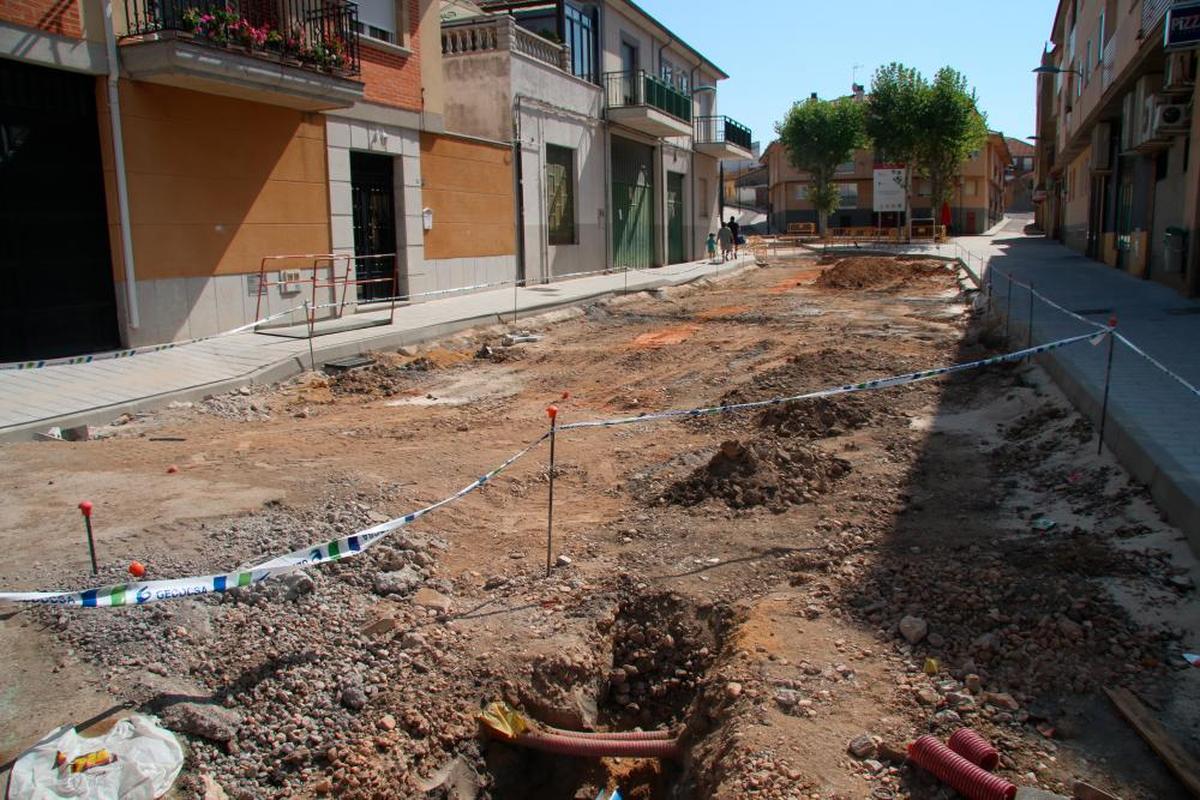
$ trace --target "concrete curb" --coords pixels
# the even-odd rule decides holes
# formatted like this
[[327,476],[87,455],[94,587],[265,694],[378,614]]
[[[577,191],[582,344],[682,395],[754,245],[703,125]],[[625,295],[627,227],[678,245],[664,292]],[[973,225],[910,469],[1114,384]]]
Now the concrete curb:
[[[130,401],[95,407],[79,413],[47,418],[0,429],[0,443],[33,440],[34,434],[55,426],[106,425],[119,416],[154,410],[173,402],[193,402],[210,395],[222,394],[247,385],[275,384],[309,369],[308,353],[302,353],[265,364],[232,378],[146,396]],[[415,345],[480,327],[512,324],[511,311],[473,316],[405,330],[393,331],[341,344],[321,346],[319,339],[314,339],[314,355],[319,363],[353,356],[375,350]],[[568,300],[547,300],[520,309],[516,318],[530,320],[558,310],[581,306],[609,297],[620,298],[626,295],[622,288],[600,290]],[[757,266],[751,261],[716,276],[703,272],[675,280],[669,276],[641,285],[627,294],[631,297],[669,286],[683,286],[705,280],[720,282],[734,278]]]

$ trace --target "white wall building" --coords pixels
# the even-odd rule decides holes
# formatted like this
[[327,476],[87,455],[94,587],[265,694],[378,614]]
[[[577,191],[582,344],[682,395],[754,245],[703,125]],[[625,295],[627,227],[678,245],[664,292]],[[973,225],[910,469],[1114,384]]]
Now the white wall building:
[[751,131],[717,114],[717,82],[729,76],[629,0],[549,0],[543,4],[497,0],[477,3],[488,15],[443,21],[442,34],[446,129],[497,141],[519,142],[518,195],[518,269],[530,283],[573,273],[609,268],[645,268],[703,258],[705,237],[719,228],[719,160],[751,157]]

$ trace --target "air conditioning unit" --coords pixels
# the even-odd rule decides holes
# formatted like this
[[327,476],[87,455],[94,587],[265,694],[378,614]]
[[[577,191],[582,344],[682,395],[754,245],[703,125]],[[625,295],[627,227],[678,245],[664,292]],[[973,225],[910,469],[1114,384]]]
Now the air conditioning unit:
[[1171,103],[1161,103],[1154,108],[1153,137],[1167,137],[1189,133],[1191,125],[1190,123],[1191,109],[1190,104]]
[[1192,51],[1168,53],[1163,78],[1163,92],[1173,92],[1190,91],[1195,84],[1196,74],[1196,68],[1194,56]]
[[1091,142],[1090,171],[1094,174],[1101,174],[1110,173],[1112,169],[1111,160],[1111,147],[1112,131],[1111,124],[1107,122],[1100,122],[1092,128]]

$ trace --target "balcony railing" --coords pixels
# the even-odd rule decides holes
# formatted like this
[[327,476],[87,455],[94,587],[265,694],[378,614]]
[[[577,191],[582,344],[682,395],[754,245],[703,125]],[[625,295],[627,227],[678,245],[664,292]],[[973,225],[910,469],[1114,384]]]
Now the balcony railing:
[[569,47],[548,40],[515,24],[514,17],[506,15],[482,20],[469,20],[462,23],[442,25],[442,52],[444,56],[466,55],[498,51],[514,51],[563,70],[570,71],[571,59]]
[[1157,24],[1163,19],[1168,9],[1172,4],[1174,0],[1143,0],[1141,12],[1141,30],[1144,35],[1149,35]]
[[125,0],[126,28],[124,38],[169,33],[187,37],[196,43],[238,51],[284,63],[339,75],[358,75],[360,70],[357,4],[346,0]]
[[610,108],[633,107],[641,106],[654,108],[685,122],[692,122],[692,100],[690,95],[682,93],[663,81],[657,79],[642,70],[629,72],[613,72],[604,74],[604,82],[607,105]]
[[727,143],[739,146],[747,150],[752,150],[752,135],[750,129],[725,116],[702,116],[696,118],[695,129],[695,140],[697,144],[718,144]]

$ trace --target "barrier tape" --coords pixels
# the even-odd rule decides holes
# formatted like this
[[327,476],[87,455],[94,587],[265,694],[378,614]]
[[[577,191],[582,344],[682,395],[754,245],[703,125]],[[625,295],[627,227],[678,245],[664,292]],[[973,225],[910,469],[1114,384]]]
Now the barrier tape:
[[344,537],[293,551],[252,566],[244,567],[230,573],[152,581],[133,582],[80,591],[22,592],[0,592],[0,601],[74,607],[117,607],[222,592],[259,583],[273,577],[292,572],[299,568],[337,561],[358,555],[391,533],[442,507],[458,500],[481,488],[510,466],[533,450],[550,436],[547,432],[492,470],[448,497],[408,514]]
[[[83,364],[124,358],[164,351],[188,345],[242,333],[285,316],[304,310],[305,305],[299,305],[228,330],[205,336],[172,342],[126,349],[59,358],[0,363],[0,371],[38,369],[55,366]],[[461,287],[417,293],[365,301],[334,302],[308,306],[310,311],[314,311],[351,305],[368,305],[486,289],[515,285],[517,281],[508,280]],[[601,270],[554,275],[548,285],[563,279],[609,274],[619,274],[621,269]],[[708,265],[705,261],[682,271],[672,272],[671,275],[682,275]],[[637,272],[645,272],[652,268],[624,268]]]
[[1134,343],[1124,336],[1117,332],[1116,338],[1127,346],[1137,354],[1143,357],[1159,369],[1178,382],[1191,393],[1200,396],[1200,390],[1195,386],[1138,347]]
[[244,332],[266,323],[305,309],[300,305],[268,316],[232,329],[206,336],[172,342],[113,351],[50,359],[16,362],[0,363],[0,370],[26,370],[65,365],[83,364],[130,357],[173,349],[182,346],[229,336]]
[[767,407],[786,403],[834,396],[906,385],[957,372],[1023,359],[1085,340],[1097,340],[1107,333],[1107,328],[1105,332],[1084,334],[985,359],[944,367],[882,378],[855,384],[850,384],[797,395],[744,403],[667,411],[633,417],[578,422],[559,425],[558,430],[610,427],[675,418],[690,418]]

